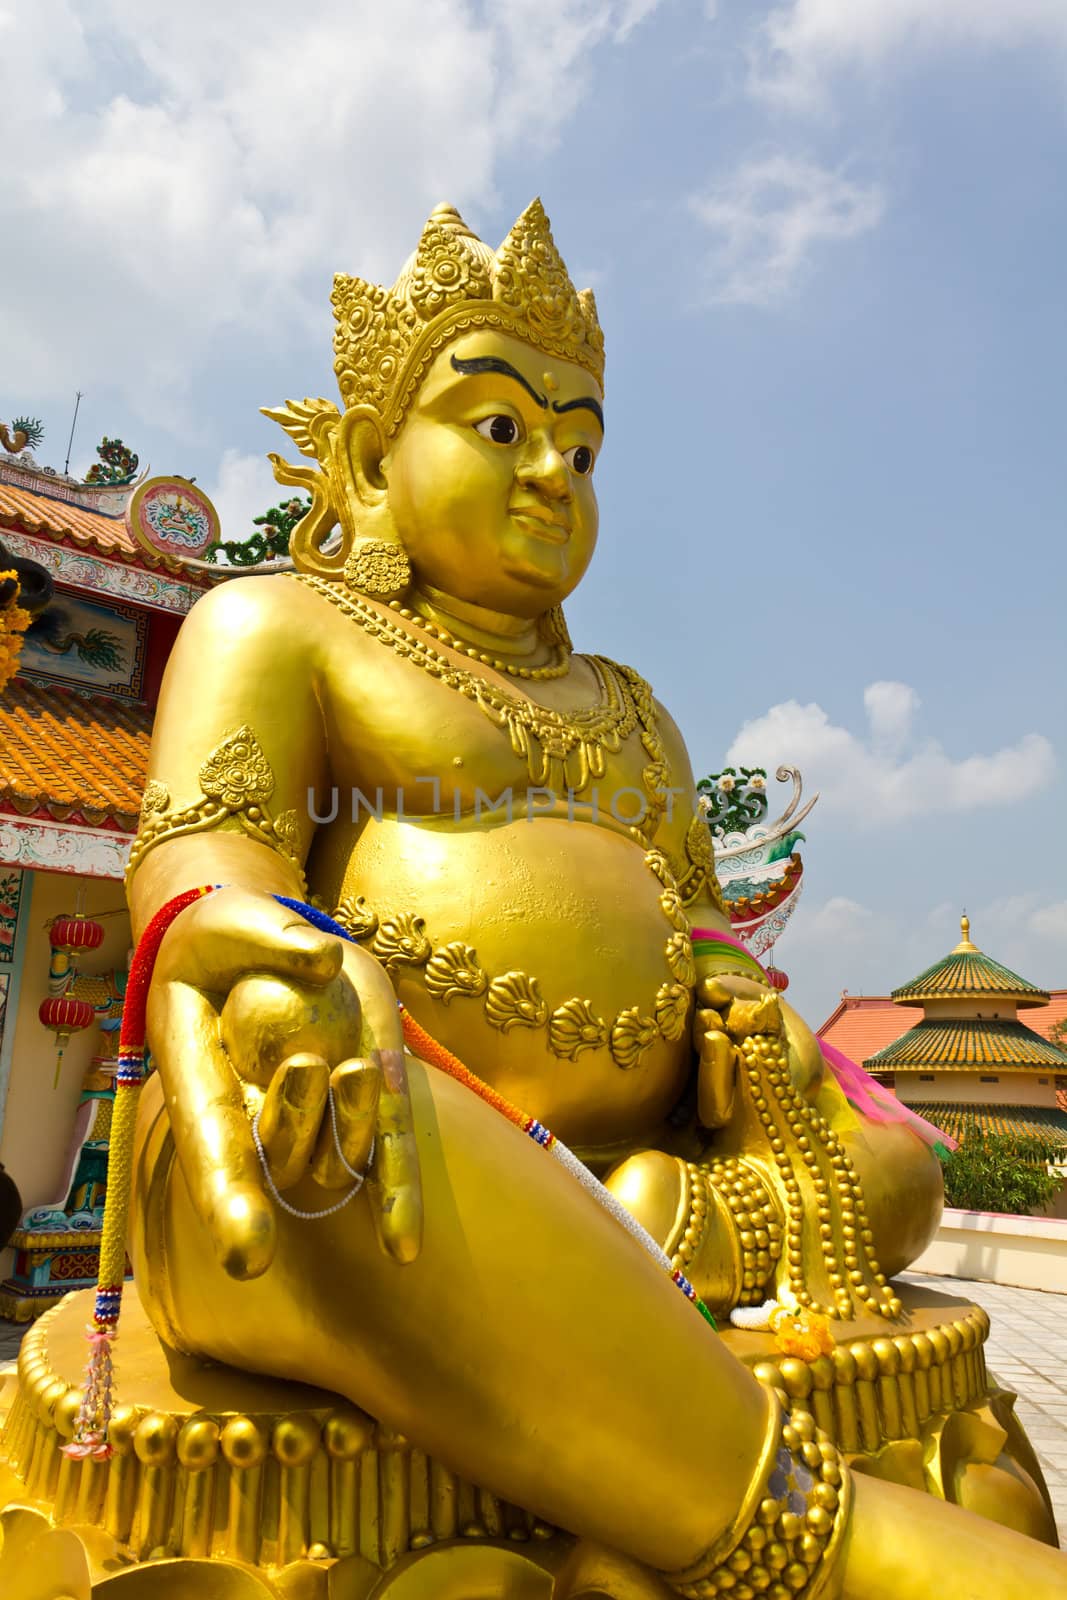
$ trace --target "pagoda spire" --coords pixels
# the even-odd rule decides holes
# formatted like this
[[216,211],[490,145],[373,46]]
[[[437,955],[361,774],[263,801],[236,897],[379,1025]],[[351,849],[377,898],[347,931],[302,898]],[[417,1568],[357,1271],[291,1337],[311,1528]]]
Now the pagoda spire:
[[978,947],[970,940],[970,920],[965,912],[961,917],[961,941],[954,949],[952,954],[978,952]]

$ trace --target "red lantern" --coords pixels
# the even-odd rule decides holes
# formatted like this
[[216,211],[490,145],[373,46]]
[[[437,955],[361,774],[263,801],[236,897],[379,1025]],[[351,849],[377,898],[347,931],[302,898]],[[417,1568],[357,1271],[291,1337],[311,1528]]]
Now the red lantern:
[[765,970],[767,980],[771,987],[780,993],[785,991],[789,985],[789,979],[787,974],[773,966],[768,966]]
[[39,1019],[43,1025],[55,1032],[58,1046],[56,1069],[53,1085],[54,1089],[58,1083],[65,1045],[71,1034],[87,1027],[93,1022],[96,1014],[94,1006],[90,1001],[63,995],[47,997],[39,1007]]
[[58,917],[51,924],[49,933],[50,943],[53,948],[67,951],[86,950],[92,951],[98,949],[105,937],[105,930],[102,924],[87,916],[77,914]]

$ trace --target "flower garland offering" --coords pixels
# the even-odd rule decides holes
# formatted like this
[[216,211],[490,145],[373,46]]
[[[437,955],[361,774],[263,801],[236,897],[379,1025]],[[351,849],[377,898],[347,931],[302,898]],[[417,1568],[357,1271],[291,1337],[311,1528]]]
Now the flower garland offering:
[[13,580],[16,586],[15,598],[0,607],[0,693],[4,690],[17,671],[25,634],[32,620],[32,613],[17,604],[19,575],[13,570],[0,571],[0,589]]

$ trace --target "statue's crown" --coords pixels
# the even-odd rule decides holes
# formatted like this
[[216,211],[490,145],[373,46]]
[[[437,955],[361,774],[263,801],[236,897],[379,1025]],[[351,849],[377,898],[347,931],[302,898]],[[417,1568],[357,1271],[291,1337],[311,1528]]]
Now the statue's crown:
[[592,290],[576,290],[555,245],[543,207],[537,199],[520,216],[496,253],[475,236],[452,206],[438,206],[430,216],[414,254],[390,290],[341,273],[335,277],[332,298],[335,317],[335,371],[346,408],[368,406],[379,415],[387,436],[398,429],[430,362],[447,343],[469,329],[492,328],[511,333],[543,351],[580,365],[603,382],[604,343]]

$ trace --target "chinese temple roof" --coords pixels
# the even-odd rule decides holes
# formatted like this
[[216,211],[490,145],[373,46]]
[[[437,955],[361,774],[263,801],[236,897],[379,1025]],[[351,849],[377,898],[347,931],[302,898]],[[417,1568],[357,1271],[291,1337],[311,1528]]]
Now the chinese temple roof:
[[1067,1111],[1055,1108],[1000,1104],[971,1105],[925,1102],[917,1103],[909,1102],[909,1108],[958,1141],[976,1126],[983,1133],[1032,1137],[1067,1152]]
[[145,706],[107,697],[89,696],[54,685],[44,688],[24,679],[14,679],[0,699],[0,801],[24,815],[42,811],[60,821],[78,817],[94,827],[111,820],[126,832],[134,832],[146,778],[152,712]]
[[994,1019],[932,1019],[922,1021],[889,1044],[864,1060],[863,1065],[872,1070],[896,1069],[910,1071],[932,1068],[970,1070],[981,1068],[1012,1069],[1050,1068],[1061,1073],[1067,1071],[1067,1052],[1018,1021]]
[[43,476],[35,481],[34,488],[0,480],[0,526],[20,528],[30,533],[67,541],[79,548],[141,564],[145,555],[134,543],[121,516],[117,517],[49,495],[44,485],[49,481]]
[[986,1001],[1000,1001],[1022,1007],[1042,1006],[1048,1003],[1050,995],[984,954],[970,939],[970,921],[965,915],[961,920],[962,939],[953,951],[908,983],[892,991],[892,1001],[908,1005],[946,999],[976,999]]

